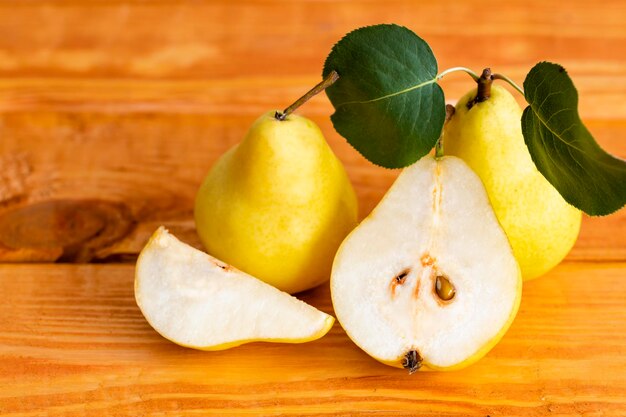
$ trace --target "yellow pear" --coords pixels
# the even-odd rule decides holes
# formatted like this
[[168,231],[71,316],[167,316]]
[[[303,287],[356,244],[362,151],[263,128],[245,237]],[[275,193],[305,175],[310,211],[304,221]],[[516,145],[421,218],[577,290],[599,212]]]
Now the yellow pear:
[[521,129],[521,109],[511,94],[500,86],[492,85],[490,98],[475,104],[476,90],[469,92],[457,103],[453,117],[446,125],[444,133],[444,149],[446,154],[461,157],[478,175],[484,184],[497,217],[509,239],[525,280],[532,279],[544,274],[558,264],[568,253],[577,239],[581,222],[581,212],[566,202],[558,192],[536,169],[525,144]]
[[482,357],[499,341],[511,324],[518,310],[522,291],[521,273],[505,234],[496,218],[480,179],[461,159],[449,156],[438,158],[427,156],[404,170],[376,208],[343,242],[335,258],[331,279],[331,293],[335,315],[350,338],[367,353],[385,364],[405,368],[412,372],[418,369],[451,370],[468,366]]
[[195,218],[198,234],[210,254],[286,292],[293,293],[315,287],[328,279],[334,255],[343,238],[357,225],[357,203],[355,194],[343,167],[326,142],[319,128],[310,119],[292,114],[282,120],[275,117],[275,112],[269,112],[258,119],[252,126],[244,140],[222,156],[209,173],[198,192],[195,205]]

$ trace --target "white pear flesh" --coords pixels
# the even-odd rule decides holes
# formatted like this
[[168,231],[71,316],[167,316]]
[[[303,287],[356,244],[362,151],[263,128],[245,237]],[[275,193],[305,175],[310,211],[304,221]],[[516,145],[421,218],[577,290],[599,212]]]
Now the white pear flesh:
[[135,296],[137,304],[150,325],[164,337],[180,345],[205,350],[220,350],[255,341],[299,343],[318,339],[328,332],[334,321],[333,317],[301,301],[182,242],[160,227],[154,234],[141,253],[137,262],[135,280]]
[[[455,157],[434,158],[428,155],[403,171],[376,208],[342,243],[334,261],[331,279],[332,301],[337,318],[351,339],[372,357],[391,365],[418,368],[422,365],[431,369],[457,369],[473,363],[493,347],[511,324],[519,306],[522,282],[519,268],[505,234],[499,225],[479,177],[461,160]],[[437,276],[445,277],[454,289],[454,296],[447,301],[438,296],[435,288]],[[419,363],[407,364],[407,357],[412,351]]]

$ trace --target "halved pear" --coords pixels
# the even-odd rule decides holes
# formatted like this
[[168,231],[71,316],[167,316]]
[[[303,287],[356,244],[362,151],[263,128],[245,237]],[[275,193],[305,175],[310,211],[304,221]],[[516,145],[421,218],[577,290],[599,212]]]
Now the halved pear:
[[476,174],[460,159],[446,156],[438,159],[427,156],[404,170],[376,208],[342,243],[334,261],[331,279],[332,301],[337,318],[351,339],[368,354],[386,364],[406,368],[412,372],[422,367],[439,370],[459,369],[476,361],[484,355],[499,341],[514,319],[520,302],[522,281],[520,271],[508,241],[495,216],[482,183]]
[[141,253],[137,262],[135,280],[135,296],[137,304],[150,325],[161,335],[179,345],[204,350],[220,350],[255,341],[300,343],[318,339],[327,333],[333,324],[334,318],[301,301],[182,242],[160,227],[153,235]]

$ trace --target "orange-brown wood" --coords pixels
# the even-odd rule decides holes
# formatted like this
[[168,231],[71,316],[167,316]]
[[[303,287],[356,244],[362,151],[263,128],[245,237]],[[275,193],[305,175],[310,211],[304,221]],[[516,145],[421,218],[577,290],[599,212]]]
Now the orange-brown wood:
[[[0,113],[3,137],[0,143],[0,163],[5,169],[0,178],[0,261],[47,261],[81,259],[63,255],[64,251],[51,241],[51,247],[40,244],[35,247],[21,246],[11,233],[17,226],[9,227],[1,218],[20,219],[28,226],[29,207],[58,200],[84,206],[86,210],[99,211],[98,207],[89,208],[89,203],[115,207],[113,215],[133,224],[133,228],[116,229],[118,235],[95,241],[85,238],[82,243],[93,249],[85,259],[133,259],[151,234],[161,224],[165,224],[187,241],[199,247],[192,217],[194,196],[205,174],[223,152],[242,139],[257,116],[142,113],[122,114],[43,112]],[[344,164],[359,197],[361,217],[367,215],[377,203],[398,174],[398,170],[386,170],[372,165],[351,148],[333,129],[328,116],[312,115],[312,119],[320,125],[331,145]],[[585,216],[580,237],[569,257],[573,259],[592,259],[626,260],[626,210],[610,216],[591,218]],[[618,155],[626,156],[626,120],[592,120],[587,124],[599,141]],[[67,222],[58,222],[49,225],[60,228],[54,234],[65,239]],[[102,230],[81,231],[93,237]],[[75,227],[91,227],[83,221]]]
[[[180,347],[159,336],[147,323],[133,300],[133,265],[68,265],[0,265],[0,371],[0,414],[4,416],[231,415],[353,415],[380,411],[390,415],[529,416],[622,416],[626,414],[626,293],[624,289],[625,263],[566,262],[541,279],[526,283],[519,314],[506,336],[484,359],[464,370],[450,373],[422,372],[409,376],[406,371],[377,363],[352,343],[338,324],[322,340],[300,345],[256,343],[218,352],[203,352]],[[332,313],[327,284],[303,294],[300,298],[323,310]]]
[[[622,0],[606,0],[599,6],[586,1],[517,0],[504,2],[464,1],[230,1],[154,1],[9,0],[0,3],[0,263],[0,385],[0,416],[276,415],[353,415],[380,412],[387,415],[522,416],[625,416],[626,404],[626,210],[601,218],[584,218],[580,237],[565,263],[541,279],[526,284],[520,313],[507,336],[484,360],[461,372],[408,375],[375,362],[351,343],[338,324],[324,339],[305,345],[254,344],[222,352],[207,353],[180,348],[159,337],[143,319],[132,298],[133,262],[149,235],[162,223],[183,240],[200,247],[192,219],[193,196],[206,172],[224,151],[241,140],[252,122],[265,111],[283,108],[319,81],[323,61],[334,42],[350,30],[370,23],[395,22],[410,27],[432,45],[441,69],[464,64],[478,72],[487,66],[520,82],[537,61],[550,60],[564,64],[579,89],[581,116],[602,147],[626,158],[626,7]],[[399,173],[370,165],[333,130],[329,117],[333,109],[322,94],[297,111],[315,120],[345,167],[359,197],[361,218],[370,212]],[[441,83],[451,103],[474,86],[465,74],[450,74]],[[305,300],[332,313],[328,291],[325,286],[302,295]],[[91,265],[52,264],[20,265],[16,262],[99,262]]]

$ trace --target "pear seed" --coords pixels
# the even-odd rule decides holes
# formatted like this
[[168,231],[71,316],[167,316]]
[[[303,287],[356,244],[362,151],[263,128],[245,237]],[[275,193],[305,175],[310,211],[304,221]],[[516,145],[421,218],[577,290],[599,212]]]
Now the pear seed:
[[407,276],[409,272],[408,268],[395,277],[396,283],[399,284],[403,284],[406,279]]
[[451,300],[455,295],[455,289],[448,279],[442,275],[437,275],[435,285],[435,289],[437,294],[439,298],[445,301]]
[[409,273],[410,273],[410,269],[406,268],[401,272],[397,275],[393,277],[390,283],[390,289],[392,298],[393,297],[395,296],[396,287],[400,285],[404,284]]

